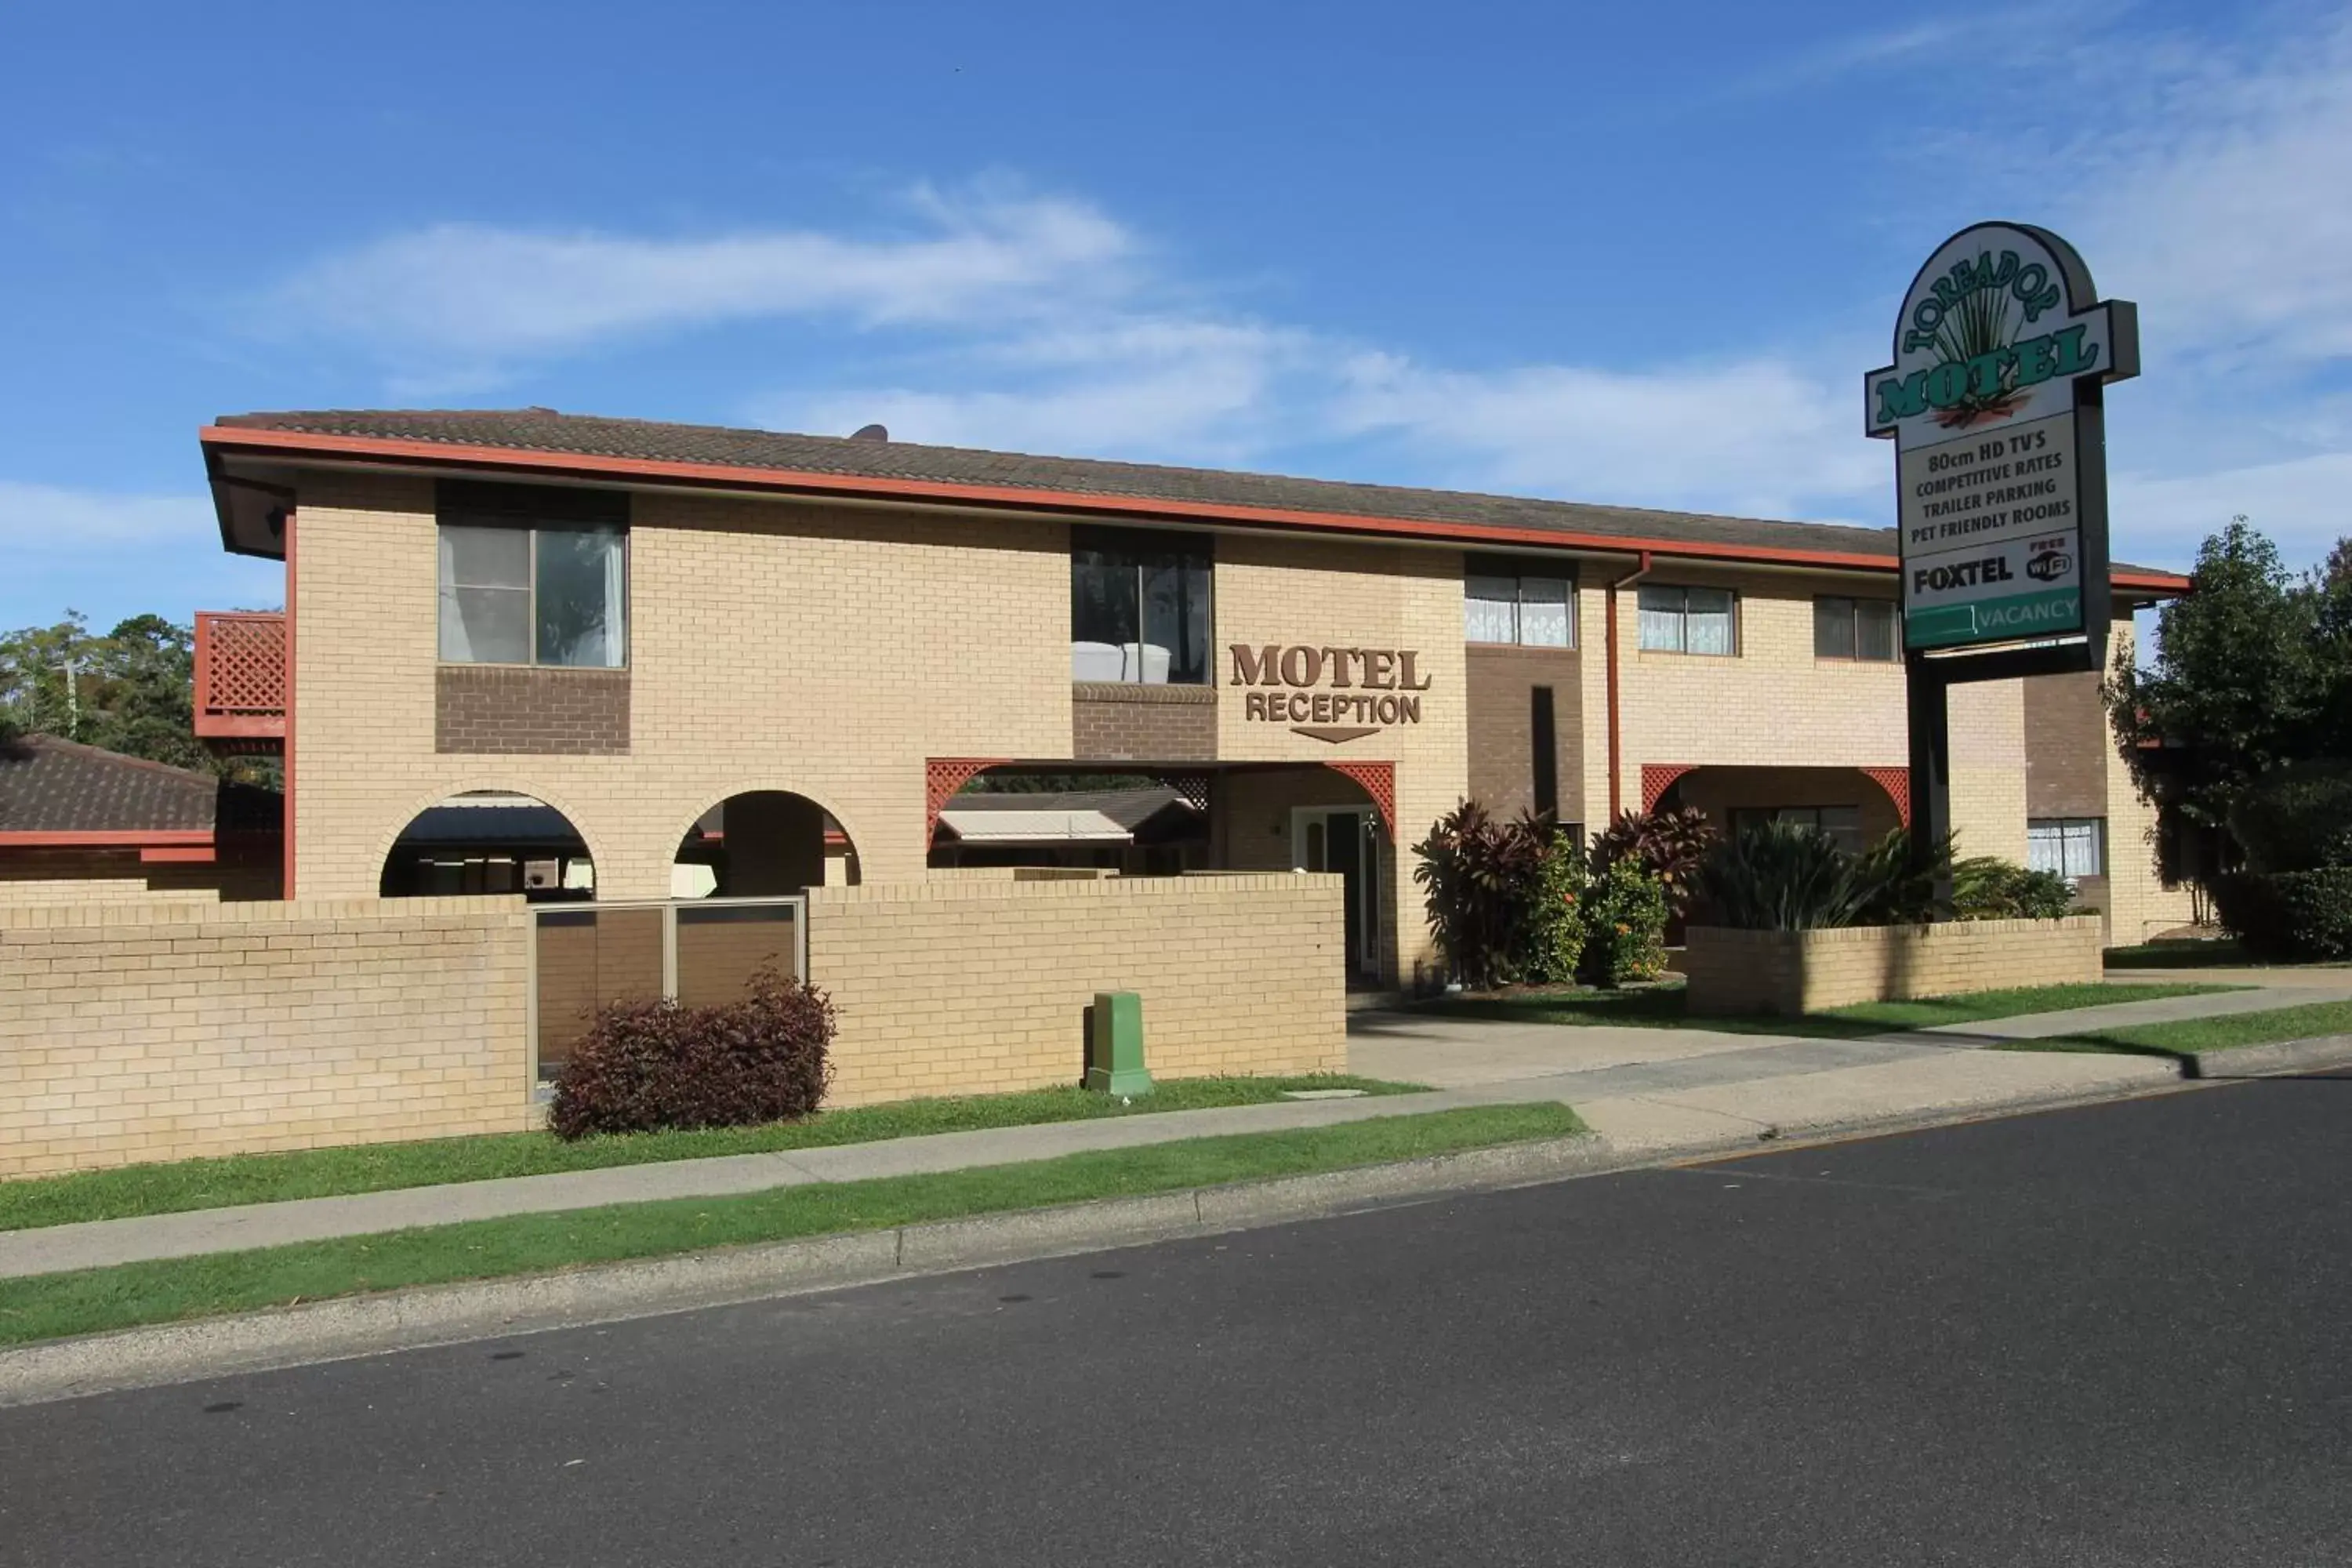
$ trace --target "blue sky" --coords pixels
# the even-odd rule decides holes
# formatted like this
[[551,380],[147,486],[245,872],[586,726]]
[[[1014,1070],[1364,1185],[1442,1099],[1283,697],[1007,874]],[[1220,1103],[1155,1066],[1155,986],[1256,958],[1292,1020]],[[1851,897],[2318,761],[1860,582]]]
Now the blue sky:
[[1895,306],[1916,266],[1950,230],[1987,216],[2041,222],[2075,240],[2105,293],[2140,301],[2146,374],[2109,398],[2117,554],[2184,565],[2204,531],[2244,510],[2305,563],[2352,523],[2352,8],[2128,3],[1896,9],[1858,5],[740,5],[45,6],[13,18],[1,114],[0,625],[278,602],[276,569],[219,553],[194,433],[218,412],[323,406],[520,406],[831,432],[881,419],[897,437],[1819,520],[1886,521],[1892,454],[1861,435],[1861,375],[1885,360]]

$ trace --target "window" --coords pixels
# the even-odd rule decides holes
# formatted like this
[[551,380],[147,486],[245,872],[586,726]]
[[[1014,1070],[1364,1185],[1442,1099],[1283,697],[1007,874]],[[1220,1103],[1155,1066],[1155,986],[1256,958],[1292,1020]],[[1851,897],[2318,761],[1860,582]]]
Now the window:
[[1530,729],[1533,809],[1545,816],[1557,816],[1559,803],[1557,771],[1557,743],[1554,691],[1551,687],[1538,685],[1530,689]]
[[626,664],[626,495],[510,486],[447,483],[441,489],[438,549],[439,658],[446,663],[532,665],[615,668]]
[[1472,559],[1465,575],[1465,637],[1467,642],[1566,648],[1575,647],[1574,578],[1559,566],[1517,570],[1512,562]]
[[1736,652],[1734,627],[1734,595],[1729,590],[1644,585],[1639,589],[1639,646],[1643,650],[1729,657]]
[[2071,879],[2104,875],[2104,818],[2047,819],[2032,819],[2028,825],[2028,863],[2030,869],[2053,871]]
[[1901,658],[1900,612],[1891,601],[1822,595],[1814,600],[1814,636],[1816,658],[1895,663]]
[[1208,536],[1077,528],[1072,531],[1072,669],[1074,680],[1205,684],[1211,679],[1212,553]]
[[1772,820],[1802,824],[1826,835],[1846,852],[1859,855],[1865,847],[1862,828],[1862,816],[1860,805],[1810,805],[1756,808],[1735,808],[1730,812],[1732,832],[1735,837],[1749,825],[1759,821]]

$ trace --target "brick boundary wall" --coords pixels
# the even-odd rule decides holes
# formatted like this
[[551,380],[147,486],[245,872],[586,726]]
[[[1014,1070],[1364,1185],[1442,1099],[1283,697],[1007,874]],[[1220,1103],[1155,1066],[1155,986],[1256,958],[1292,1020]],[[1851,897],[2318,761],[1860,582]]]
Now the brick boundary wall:
[[1344,1071],[1346,1059],[1341,880],[1338,876],[1281,873],[1168,879],[961,879],[810,890],[810,978],[833,997],[838,1015],[832,1105],[851,1105],[929,1095],[1024,1089],[1078,1081],[1085,1068],[1084,1014],[1097,990],[1135,990],[1142,995],[1148,1067],[1156,1078]]
[[520,897],[205,905],[162,902],[0,909],[0,1176],[35,1175],[144,1161],[523,1130],[537,1124],[526,1039],[528,913]]
[[1923,926],[1864,927],[1801,931],[1759,931],[1694,926],[1688,930],[1681,969],[1687,978],[1688,1010],[1695,1015],[1771,1014],[1787,1017],[1863,1002],[1909,999],[1990,989],[2096,982],[2102,978],[2103,921],[2095,917],[2070,917],[2053,921],[1951,921]]

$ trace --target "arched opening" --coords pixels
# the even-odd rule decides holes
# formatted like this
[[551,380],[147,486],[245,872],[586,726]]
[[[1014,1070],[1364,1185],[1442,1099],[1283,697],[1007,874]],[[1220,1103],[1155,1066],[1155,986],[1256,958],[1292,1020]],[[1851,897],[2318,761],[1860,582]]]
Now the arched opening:
[[1822,830],[1849,850],[1858,852],[1904,824],[1908,798],[1898,800],[1885,774],[1895,770],[1826,767],[1702,765],[1674,771],[1672,780],[1654,796],[1656,810],[1693,807],[1705,813],[1719,831],[1731,836],[1751,822],[1774,818],[1800,822]]
[[396,837],[385,858],[380,877],[380,896],[390,898],[521,893],[534,902],[585,901],[595,897],[595,868],[584,838],[562,810],[528,794],[478,789],[450,795],[418,813]]
[[933,826],[927,864],[933,868],[1094,870],[1137,876],[1178,875],[1209,866],[1209,778],[1198,770],[1092,773],[1055,768],[998,766],[974,775],[940,805]]
[[814,800],[782,790],[756,790],[736,794],[710,807],[686,830],[674,858],[670,890],[673,897],[764,897],[797,894],[809,887],[856,885],[860,878],[856,848],[836,820]]

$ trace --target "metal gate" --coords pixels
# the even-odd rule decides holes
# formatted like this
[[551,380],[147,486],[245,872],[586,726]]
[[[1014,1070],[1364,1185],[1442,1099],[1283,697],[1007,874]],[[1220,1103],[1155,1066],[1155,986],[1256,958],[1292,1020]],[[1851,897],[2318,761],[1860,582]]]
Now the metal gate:
[[758,968],[770,963],[789,981],[804,981],[807,972],[806,900],[801,896],[549,905],[532,911],[529,1018],[538,1078],[544,1079],[563,1063],[597,1009],[611,1003],[673,998],[685,1006],[709,1005],[740,998]]

